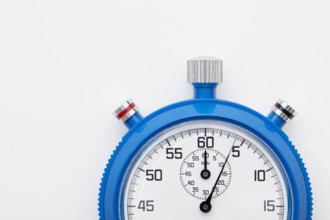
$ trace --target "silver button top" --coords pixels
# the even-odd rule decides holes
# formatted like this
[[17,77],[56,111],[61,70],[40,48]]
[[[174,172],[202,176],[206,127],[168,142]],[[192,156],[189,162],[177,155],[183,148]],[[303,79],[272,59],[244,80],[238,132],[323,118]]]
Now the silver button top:
[[113,113],[113,114],[119,121],[124,122],[125,122],[130,118],[136,113],[138,112],[138,110],[134,102],[130,99],[129,99],[116,109]]
[[187,61],[187,65],[188,81],[190,83],[221,83],[223,78],[222,73],[222,60],[219,59],[214,57],[197,57]]
[[284,120],[285,122],[289,120],[289,119],[292,120],[297,114],[297,112],[289,105],[284,101],[282,99],[278,99],[274,106],[272,107],[272,111]]

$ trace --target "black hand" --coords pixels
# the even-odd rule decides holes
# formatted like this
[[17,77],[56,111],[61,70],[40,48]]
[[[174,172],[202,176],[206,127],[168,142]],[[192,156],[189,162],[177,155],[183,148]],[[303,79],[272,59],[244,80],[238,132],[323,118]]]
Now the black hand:
[[228,159],[231,154],[233,147],[231,147],[229,154],[228,154],[219,174],[215,183],[209,196],[206,200],[207,201],[205,201],[200,204],[200,208],[202,212],[206,213],[210,211],[212,207],[211,204],[212,197],[218,183],[225,167],[227,162],[228,162]]
[[210,171],[207,169],[207,152],[205,147],[204,158],[204,168],[201,172],[201,177],[204,179],[209,179],[211,175]]
[[204,170],[207,170],[207,152],[205,147],[204,158]]

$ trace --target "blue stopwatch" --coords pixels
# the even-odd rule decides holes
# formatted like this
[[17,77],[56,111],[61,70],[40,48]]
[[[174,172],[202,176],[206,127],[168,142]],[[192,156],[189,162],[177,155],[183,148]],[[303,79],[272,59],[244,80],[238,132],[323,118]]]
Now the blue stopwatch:
[[222,82],[222,61],[216,58],[204,57],[188,60],[188,80],[194,87],[194,99],[181,102],[165,107],[143,118],[132,100],[127,101],[115,111],[114,115],[130,129],[120,143],[108,163],[102,180],[99,201],[100,220],[237,220],[241,219],[256,220],[310,220],[312,215],[312,196],[310,184],[306,169],[298,153],[281,128],[295,116],[295,110],[283,101],[278,100],[267,117],[241,105],[215,98],[215,91],[217,84]]

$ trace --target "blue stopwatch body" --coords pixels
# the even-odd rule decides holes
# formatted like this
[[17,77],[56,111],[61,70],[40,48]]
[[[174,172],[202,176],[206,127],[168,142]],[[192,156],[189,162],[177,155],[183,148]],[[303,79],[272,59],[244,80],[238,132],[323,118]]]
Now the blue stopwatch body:
[[[281,129],[287,119],[284,116],[290,117],[290,108],[282,109],[281,113],[286,115],[280,115],[280,103],[277,103],[277,107],[266,117],[244,106],[230,102],[216,99],[214,97],[214,90],[217,83],[194,83],[195,91],[195,98],[191,100],[180,102],[163,108],[155,112],[144,118],[137,112],[133,102],[129,102],[121,110],[117,117],[126,117],[125,124],[130,129],[120,143],[111,157],[103,175],[99,197],[99,211],[100,219],[105,220],[124,220],[131,219],[125,214],[126,204],[125,189],[128,188],[127,183],[132,168],[144,150],[143,147],[154,137],[166,130],[181,124],[200,121],[211,121],[215,122],[228,123],[241,128],[253,134],[262,142],[268,146],[280,168],[280,172],[284,173],[285,179],[283,183],[288,190],[286,215],[287,219],[300,220],[307,220],[311,219],[312,213],[312,196],[310,184],[306,169],[299,155],[287,136]],[[272,204],[262,212],[272,211]],[[209,214],[215,209],[214,204],[212,209]]]

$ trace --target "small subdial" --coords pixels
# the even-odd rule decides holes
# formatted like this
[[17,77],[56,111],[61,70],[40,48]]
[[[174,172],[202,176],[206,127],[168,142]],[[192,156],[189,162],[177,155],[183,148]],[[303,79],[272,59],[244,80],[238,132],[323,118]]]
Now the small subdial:
[[[210,194],[212,190],[213,185],[217,179],[219,173],[225,162],[226,158],[223,154],[213,149],[208,148],[204,149],[199,149],[194,151],[187,156],[184,160],[181,166],[180,172],[180,176],[181,182],[185,190],[191,195],[199,199],[206,199]],[[218,182],[213,195],[212,198],[215,198],[222,194],[228,187],[230,183],[231,179],[231,167],[228,161],[225,166],[222,174]]]

